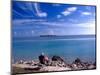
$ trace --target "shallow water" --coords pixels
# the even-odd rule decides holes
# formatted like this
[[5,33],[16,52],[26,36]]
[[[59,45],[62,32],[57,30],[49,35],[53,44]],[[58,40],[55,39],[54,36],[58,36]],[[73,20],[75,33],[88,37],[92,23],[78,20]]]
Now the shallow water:
[[38,59],[38,56],[43,52],[50,57],[54,56],[52,55],[56,55],[60,56],[68,62],[71,62],[78,57],[79,58],[81,58],[81,60],[90,62],[94,62],[95,60],[95,53],[96,55],[95,51],[96,53],[95,47],[96,49],[95,44],[95,40],[94,36],[93,38],[86,38],[88,37],[80,38],[68,38],[58,39],[54,38],[56,39],[46,38],[48,37],[44,38],[42,37],[42,39],[40,39],[41,37],[40,38],[34,39],[14,39],[12,43],[12,54],[14,61],[17,61],[23,59],[23,60],[27,60]]

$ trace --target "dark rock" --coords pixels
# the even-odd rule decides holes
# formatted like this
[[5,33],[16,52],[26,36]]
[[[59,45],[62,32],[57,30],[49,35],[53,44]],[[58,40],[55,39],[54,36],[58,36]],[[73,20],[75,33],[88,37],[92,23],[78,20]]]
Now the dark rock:
[[74,63],[79,64],[77,63],[81,63],[81,61],[78,57],[77,59],[75,59]]
[[74,70],[80,70],[91,69],[95,69],[95,63],[93,64],[87,62],[83,62],[78,58],[76,59],[75,60],[71,65],[71,68]]
[[78,58],[76,59],[75,60],[71,65],[72,69],[77,70],[81,69],[85,69],[86,67],[86,65]]
[[66,62],[59,56],[53,56],[52,59],[51,65],[53,66],[66,67]]
[[64,61],[61,57],[57,56],[53,56],[52,59],[52,61],[62,61],[63,62]]

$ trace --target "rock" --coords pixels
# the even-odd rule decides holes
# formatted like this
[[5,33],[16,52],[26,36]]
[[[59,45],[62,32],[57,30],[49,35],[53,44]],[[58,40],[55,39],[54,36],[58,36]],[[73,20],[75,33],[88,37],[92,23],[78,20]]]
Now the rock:
[[75,59],[74,63],[79,64],[77,63],[81,63],[81,61],[78,57],[77,59]]
[[65,67],[68,65],[66,63],[61,57],[57,56],[53,56],[52,59],[51,66],[54,66]]
[[53,56],[52,59],[52,61],[62,61],[63,62],[64,61],[61,57],[57,56]]
[[88,69],[95,69],[97,67],[91,64],[92,65],[88,66]]
[[31,61],[27,61],[22,64],[26,64],[31,65],[35,63]]
[[78,58],[76,59],[75,60],[71,65],[72,70],[82,70],[91,69],[95,69],[96,68],[95,64],[91,64],[87,62],[83,62]]
[[[88,69],[86,70],[91,69],[95,69],[96,67],[96,62],[93,63],[83,62],[78,58],[74,60],[75,61],[71,64],[67,64],[64,60],[64,59],[59,56],[53,56],[50,60],[49,58],[49,62],[47,64],[43,64],[39,61],[22,61],[22,60],[17,63],[12,65],[16,70],[16,72],[18,68],[22,70],[22,71],[27,73],[27,72],[31,71],[29,72],[41,72],[56,71],[62,71],[67,70],[65,71],[70,70],[84,70]],[[19,72],[21,71],[19,70],[18,70]]]
[[73,70],[78,69],[77,65],[73,63],[71,66],[71,67]]
[[21,61],[16,62],[16,64],[23,64],[25,62],[23,60],[19,60]]
[[71,65],[72,69],[74,70],[78,70],[85,69],[84,65],[85,67],[85,64],[78,58],[76,59],[75,60]]

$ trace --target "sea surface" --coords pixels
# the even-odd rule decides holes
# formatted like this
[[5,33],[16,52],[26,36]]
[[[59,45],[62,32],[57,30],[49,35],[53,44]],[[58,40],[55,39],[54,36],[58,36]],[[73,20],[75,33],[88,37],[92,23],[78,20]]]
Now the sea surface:
[[96,41],[95,37],[86,37],[88,36],[80,37],[67,37],[69,38],[62,36],[64,37],[57,38],[59,37],[42,37],[34,38],[34,37],[30,39],[31,38],[24,38],[26,37],[20,38],[13,38],[12,43],[12,58],[14,61],[15,62],[21,60],[33,60],[38,59],[38,57],[42,52],[45,53],[50,59],[53,55],[57,55],[61,57],[67,61],[68,62],[73,62],[76,58],[80,58],[83,61],[91,62],[95,62],[96,56],[95,58],[96,54]]

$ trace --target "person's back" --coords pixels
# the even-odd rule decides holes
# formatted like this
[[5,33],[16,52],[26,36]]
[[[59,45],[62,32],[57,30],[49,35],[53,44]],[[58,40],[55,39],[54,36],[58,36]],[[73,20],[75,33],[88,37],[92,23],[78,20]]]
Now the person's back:
[[41,64],[45,64],[44,59],[44,55],[40,55],[39,58],[39,60]]

